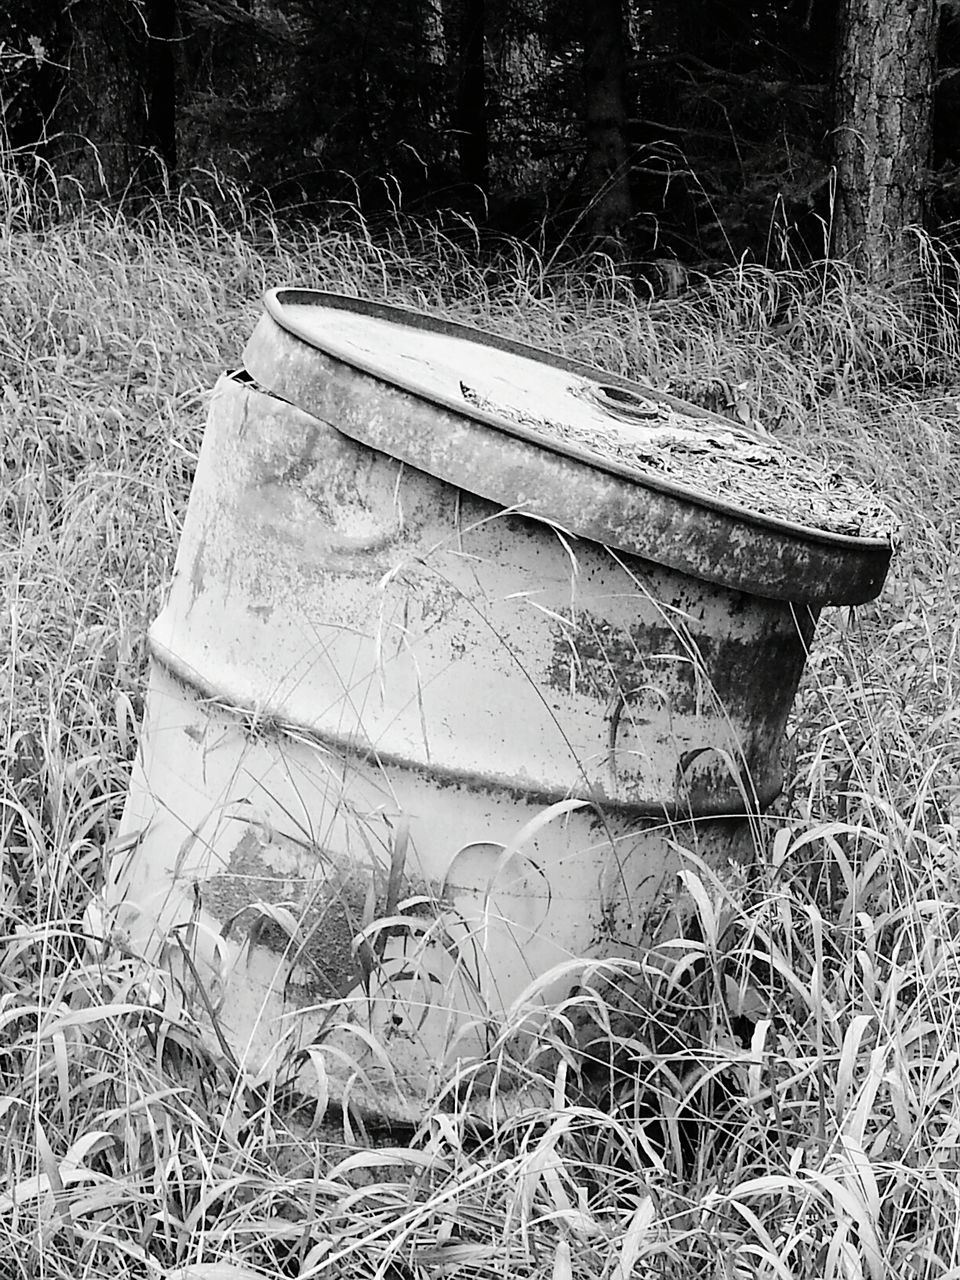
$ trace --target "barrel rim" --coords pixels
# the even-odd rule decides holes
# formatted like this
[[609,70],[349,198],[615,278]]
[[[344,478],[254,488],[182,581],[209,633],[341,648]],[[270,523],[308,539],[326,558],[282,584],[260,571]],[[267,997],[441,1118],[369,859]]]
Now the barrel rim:
[[[564,535],[586,538],[618,551],[742,594],[812,606],[860,604],[873,599],[881,592],[892,556],[891,544],[788,525],[674,486],[646,484],[637,473],[619,474],[585,452],[581,457],[544,446],[543,438],[531,432],[520,435],[492,416],[475,414],[464,402],[453,407],[333,354],[278,321],[273,314],[283,297],[332,299],[334,306],[396,319],[398,308],[314,291],[271,290],[269,304],[243,350],[243,365],[255,388],[338,430],[346,437],[446,483],[499,505],[504,511],[542,521]],[[547,356],[562,370],[594,377],[596,371],[560,357]],[[449,324],[412,312],[413,323],[449,332]],[[499,338],[505,349],[537,355],[536,349]],[[610,375],[608,380],[631,390],[630,380]]]
[[764,440],[758,432],[720,414],[615,373],[465,323],[431,316],[404,305],[382,303],[337,293],[283,285],[269,290],[264,297],[264,309],[284,330],[311,346],[384,382],[394,385],[410,394],[562,456],[569,457],[627,481],[778,532],[788,533],[835,548],[891,550],[892,539],[838,533],[756,511],[739,503],[714,496],[678,481],[656,475],[602,456],[567,440],[556,440],[473,405],[439,393],[427,393],[416,381],[387,371],[332,341],[321,342],[285,310],[285,303],[296,305],[320,305],[402,322],[412,328],[467,339],[614,386],[741,434]]

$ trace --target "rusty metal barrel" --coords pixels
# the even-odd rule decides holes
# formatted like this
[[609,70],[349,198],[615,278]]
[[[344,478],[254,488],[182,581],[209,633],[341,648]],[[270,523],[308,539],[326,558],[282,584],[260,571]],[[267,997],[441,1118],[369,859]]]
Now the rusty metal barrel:
[[150,632],[151,670],[143,731],[105,898],[113,936],[170,971],[171,989],[192,1000],[251,1072],[296,1060],[321,1092],[390,1118],[416,1119],[449,1074],[482,1061],[509,1010],[566,993],[578,960],[633,957],[664,930],[687,849],[717,869],[753,854],[759,818],[781,790],[780,743],[822,606],[863,602],[879,593],[891,554],[878,506],[762,435],[631,381],[472,329],[396,308],[310,291],[274,290],[244,354],[245,369],[216,385],[169,595]]

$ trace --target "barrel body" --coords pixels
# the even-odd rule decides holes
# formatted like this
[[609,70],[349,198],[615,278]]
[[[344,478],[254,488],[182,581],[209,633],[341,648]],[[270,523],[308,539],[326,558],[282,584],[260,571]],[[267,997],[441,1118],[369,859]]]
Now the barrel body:
[[632,956],[665,926],[686,849],[718,867],[752,852],[752,821],[780,790],[779,746],[816,622],[815,610],[701,581],[496,505],[358,442],[240,377],[228,376],[216,388],[168,600],[150,632],[152,663],[145,721],[108,894],[115,925],[136,950],[169,964],[178,992],[215,1017],[239,1057],[260,1070],[295,1048],[317,1046],[331,1090],[384,1115],[413,1118],[451,1065],[481,1058],[512,1005],[564,993],[575,983],[575,959]]

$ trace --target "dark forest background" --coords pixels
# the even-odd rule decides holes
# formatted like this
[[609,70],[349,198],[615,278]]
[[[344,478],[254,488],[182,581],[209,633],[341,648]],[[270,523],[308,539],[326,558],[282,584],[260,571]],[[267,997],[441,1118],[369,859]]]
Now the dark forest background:
[[108,200],[162,194],[182,183],[212,191],[223,176],[250,198],[265,192],[279,210],[317,219],[348,205],[370,219],[387,213],[462,219],[547,246],[597,244],[613,253],[657,264],[664,287],[687,266],[707,267],[746,256],[775,266],[866,247],[874,261],[879,223],[896,232],[911,222],[950,232],[960,213],[960,12],[930,0],[575,0],[67,0],[9,0],[0,22],[2,101],[8,146],[60,180],[60,190]]

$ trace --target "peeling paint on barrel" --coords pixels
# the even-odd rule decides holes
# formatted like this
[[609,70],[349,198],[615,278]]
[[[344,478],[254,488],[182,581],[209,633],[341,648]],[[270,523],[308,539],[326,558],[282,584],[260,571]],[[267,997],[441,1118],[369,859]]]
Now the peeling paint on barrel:
[[[231,851],[227,868],[205,881],[200,892],[203,905],[222,925],[223,936],[248,943],[272,952],[272,963],[287,962],[291,970],[288,983],[293,982],[293,971],[298,963],[306,976],[296,984],[298,1004],[325,998],[351,990],[358,978],[353,941],[360,927],[368,887],[355,866],[320,878],[315,872],[323,860],[311,851],[304,851],[298,859],[281,842],[266,843],[261,833],[252,828]],[[261,906],[285,908],[296,920],[297,930],[293,935],[274,918],[261,912]],[[307,875],[297,864],[307,856],[312,864]]]
[[544,997],[565,993],[569,978],[548,976],[575,958],[632,956],[655,936],[672,907],[684,847],[717,868],[752,852],[752,822],[780,790],[779,742],[816,622],[818,602],[799,605],[703,580],[518,513],[369,446],[236,376],[216,388],[168,600],[152,628],[147,714],[119,837],[136,847],[113,865],[105,903],[134,950],[173,962],[188,939],[194,969],[177,969],[187,997],[195,974],[228,1040],[250,1070],[269,1070],[314,1043],[324,1055],[332,1094],[393,1118],[417,1119],[445,1070],[484,1056],[507,1009],[538,981]]

